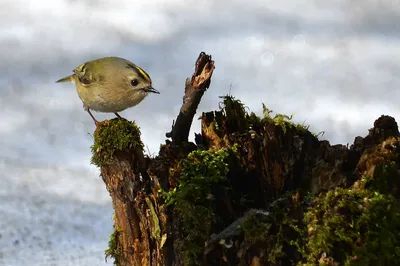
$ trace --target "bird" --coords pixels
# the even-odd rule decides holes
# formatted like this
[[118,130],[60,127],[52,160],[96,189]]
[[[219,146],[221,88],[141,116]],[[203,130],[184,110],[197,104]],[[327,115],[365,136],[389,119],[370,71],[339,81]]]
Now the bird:
[[120,57],[110,56],[86,62],[80,65],[73,70],[73,74],[55,81],[57,83],[66,82],[70,82],[74,83],[79,97],[83,103],[84,110],[88,112],[96,126],[100,125],[91,112],[91,110],[99,112],[110,113],[114,113],[118,118],[122,118],[118,113],[128,108],[133,107],[140,103],[150,93],[160,94],[160,92],[152,87],[152,81],[149,75],[140,67],[128,60]]

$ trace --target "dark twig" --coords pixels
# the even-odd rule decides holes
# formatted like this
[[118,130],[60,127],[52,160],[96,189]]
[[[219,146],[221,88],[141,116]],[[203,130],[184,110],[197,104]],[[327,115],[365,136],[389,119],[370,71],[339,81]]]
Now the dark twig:
[[188,141],[189,134],[192,122],[198,106],[203,95],[205,91],[210,87],[211,77],[215,68],[213,59],[211,61],[211,56],[201,52],[196,62],[195,67],[195,71],[191,79],[187,78],[185,86],[185,95],[183,99],[183,103],[178,116],[172,128],[171,132],[166,133],[166,137],[172,138],[172,142],[179,144],[183,142]]

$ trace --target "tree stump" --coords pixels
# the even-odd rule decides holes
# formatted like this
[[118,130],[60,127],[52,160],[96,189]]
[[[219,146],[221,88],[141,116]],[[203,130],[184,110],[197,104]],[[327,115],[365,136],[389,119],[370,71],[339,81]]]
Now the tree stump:
[[195,135],[196,144],[188,142],[190,128],[202,96],[209,87],[215,66],[210,56],[202,52],[197,59],[193,76],[186,80],[183,104],[171,131],[165,135],[171,139],[161,146],[159,154],[155,159],[144,156],[138,125],[125,119],[115,119],[101,123],[95,130],[92,162],[100,168],[103,180],[112,199],[114,210],[114,232],[111,236],[106,256],[114,258],[115,264],[123,266],[244,265],[345,265],[400,265],[400,209],[398,188],[400,184],[400,136],[396,121],[390,116],[380,116],[366,138],[357,137],[352,146],[330,145],[328,141],[319,140],[318,135],[310,132],[306,126],[292,122],[291,117],[280,114],[273,115],[265,106],[261,116],[248,112],[243,103],[229,95],[221,97],[221,109],[201,114],[201,133]]

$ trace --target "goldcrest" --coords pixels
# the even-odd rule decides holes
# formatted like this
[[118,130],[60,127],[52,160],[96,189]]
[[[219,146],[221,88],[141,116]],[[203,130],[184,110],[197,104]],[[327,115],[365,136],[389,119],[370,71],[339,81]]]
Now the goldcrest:
[[137,105],[150,93],[160,93],[152,87],[152,82],[150,77],[143,69],[131,62],[125,59],[117,57],[106,57],[87,62],[75,68],[72,75],[68,76],[55,82],[74,82],[79,96],[83,103],[83,107],[89,114],[97,126],[99,122],[95,119],[90,110],[101,112],[113,112],[117,117],[121,118],[118,113],[126,109]]

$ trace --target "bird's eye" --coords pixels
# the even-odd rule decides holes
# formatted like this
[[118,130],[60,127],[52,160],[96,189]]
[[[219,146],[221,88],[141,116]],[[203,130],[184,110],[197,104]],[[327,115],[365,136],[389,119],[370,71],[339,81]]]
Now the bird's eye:
[[132,81],[131,79],[131,85],[133,86],[137,86],[139,83],[137,79],[133,79]]

